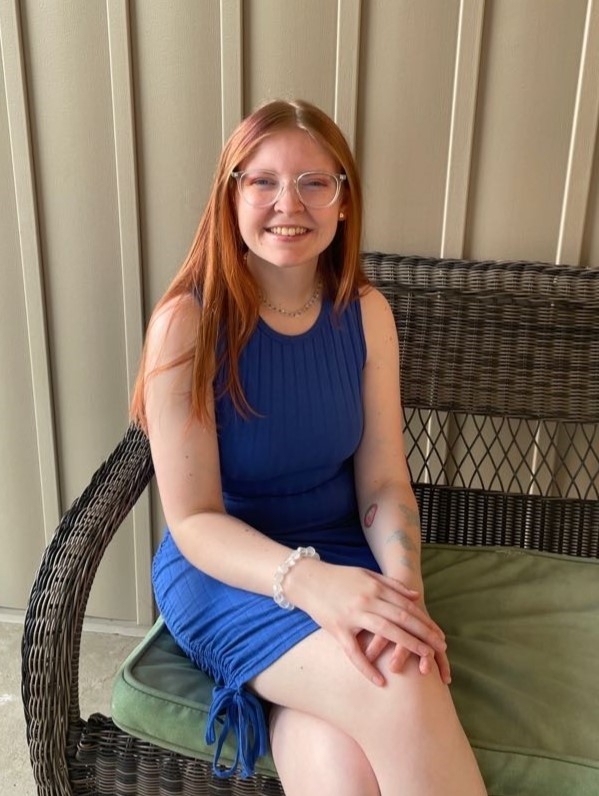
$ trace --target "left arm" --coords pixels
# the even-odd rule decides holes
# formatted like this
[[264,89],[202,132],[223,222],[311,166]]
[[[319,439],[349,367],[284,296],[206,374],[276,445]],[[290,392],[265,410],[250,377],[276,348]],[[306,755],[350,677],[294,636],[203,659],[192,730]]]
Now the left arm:
[[363,382],[364,431],[361,443],[355,455],[355,481],[361,520],[366,538],[383,572],[421,591],[423,585],[420,568],[420,527],[417,503],[411,488],[403,441],[399,369],[399,350],[395,322],[387,301],[377,290],[371,289],[361,299],[363,322],[367,351]]
[[[367,350],[363,381],[364,427],[362,440],[355,456],[355,483],[362,525],[366,538],[383,573],[418,591],[420,595],[419,602],[424,609],[424,588],[420,564],[421,539],[418,506],[411,487],[403,440],[399,368],[399,348],[395,322],[389,304],[379,291],[370,288],[361,297],[362,317]],[[396,649],[391,662],[398,671],[409,655],[404,649]],[[436,654],[443,679],[448,682],[450,671],[444,654]],[[381,639],[373,642],[369,651],[376,657],[385,645]],[[424,661],[421,670],[428,671],[430,662]]]

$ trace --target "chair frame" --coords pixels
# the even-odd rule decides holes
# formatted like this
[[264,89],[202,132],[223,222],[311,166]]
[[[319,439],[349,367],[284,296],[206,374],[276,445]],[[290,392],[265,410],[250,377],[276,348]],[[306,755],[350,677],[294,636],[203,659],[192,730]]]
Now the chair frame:
[[[599,394],[599,269],[521,262],[481,262],[387,255],[373,252],[364,255],[365,272],[390,301],[400,334],[402,385],[409,462],[421,514],[423,542],[513,546],[578,556],[599,557],[599,452]],[[115,726],[110,718],[97,713],[84,720],[80,715],[78,671],[82,628],[87,601],[98,566],[111,539],[154,475],[148,439],[133,425],[61,520],[36,575],[27,609],[22,646],[22,692],[33,773],[40,796],[124,796],[128,794],[256,794],[282,796],[279,780],[258,775],[249,780],[213,778],[210,762],[185,757],[132,737]],[[535,438],[541,452],[541,472],[530,470],[531,444],[519,447],[520,436]],[[463,452],[453,463],[449,451],[457,438]],[[496,441],[505,434],[512,436],[503,449]]]

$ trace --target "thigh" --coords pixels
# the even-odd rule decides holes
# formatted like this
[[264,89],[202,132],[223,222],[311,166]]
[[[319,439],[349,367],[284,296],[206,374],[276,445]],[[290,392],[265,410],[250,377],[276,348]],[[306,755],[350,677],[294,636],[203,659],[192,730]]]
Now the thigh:
[[296,710],[274,706],[271,711],[270,722],[271,747],[273,756],[286,796],[337,796],[341,793],[345,796],[380,796],[377,781],[371,766],[360,746],[350,736],[323,720]]
[[305,712],[323,719],[356,738],[361,735],[360,728],[365,719],[380,714],[382,719],[387,712],[401,708],[400,712],[407,716],[411,710],[417,709],[421,715],[428,703],[437,712],[453,713],[453,705],[447,687],[442,682],[436,669],[428,675],[421,675],[418,670],[417,659],[413,656],[400,674],[389,671],[388,664],[392,649],[388,648],[380,657],[377,664],[386,679],[385,687],[376,686],[356,669],[338,643],[326,631],[319,629],[301,641],[270,666],[254,678],[249,684],[259,695],[275,704]]
[[447,686],[443,683],[436,667],[429,674],[421,675],[416,657],[411,655],[401,673],[393,673],[388,669],[392,648],[385,650],[377,663],[387,681],[384,686],[376,686],[356,669],[334,639],[323,630],[318,630],[295,646],[250,682],[256,692],[273,703],[310,714],[331,724],[346,734],[358,744],[372,767],[382,796],[391,796],[401,792],[421,796],[482,796],[485,792],[475,759],[459,721]]

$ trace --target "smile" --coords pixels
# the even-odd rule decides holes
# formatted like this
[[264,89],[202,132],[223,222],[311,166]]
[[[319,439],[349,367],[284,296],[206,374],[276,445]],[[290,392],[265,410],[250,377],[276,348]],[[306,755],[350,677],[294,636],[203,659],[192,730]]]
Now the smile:
[[291,227],[283,226],[277,226],[275,227],[267,228],[267,231],[273,234],[285,236],[292,237],[305,234],[309,230],[307,228],[296,226]]

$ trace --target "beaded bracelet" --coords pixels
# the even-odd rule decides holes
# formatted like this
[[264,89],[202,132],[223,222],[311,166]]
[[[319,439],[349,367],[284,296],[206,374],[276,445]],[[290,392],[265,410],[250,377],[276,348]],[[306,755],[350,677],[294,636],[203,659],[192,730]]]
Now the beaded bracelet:
[[295,606],[287,600],[284,594],[282,585],[285,577],[291,568],[302,558],[313,558],[319,560],[320,556],[312,546],[308,547],[299,547],[291,553],[283,563],[277,567],[274,577],[273,586],[273,598],[276,604],[283,609],[292,610]]

